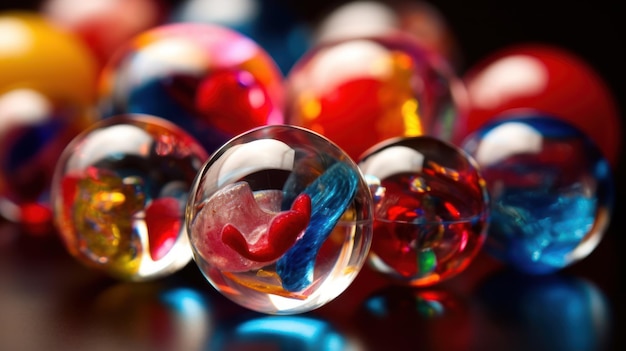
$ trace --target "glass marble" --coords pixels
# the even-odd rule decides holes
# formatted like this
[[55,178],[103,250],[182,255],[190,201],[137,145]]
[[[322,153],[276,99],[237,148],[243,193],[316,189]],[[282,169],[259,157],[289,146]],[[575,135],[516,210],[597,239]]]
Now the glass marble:
[[589,137],[566,122],[541,113],[528,111],[505,117],[504,119],[490,124],[470,135],[462,147],[478,161],[488,185],[492,200],[492,215],[486,249],[492,255],[522,272],[533,274],[551,273],[574,263],[589,255],[598,244],[609,222],[613,203],[613,183],[610,165]]
[[211,156],[198,175],[193,185],[187,207],[186,222],[195,260],[210,284],[226,297],[246,308],[268,314],[293,314],[307,312],[328,303],[346,289],[360,270],[366,259],[372,236],[372,202],[368,187],[357,166],[342,150],[322,136],[300,127],[282,125],[260,127],[232,139]]
[[56,27],[39,14],[25,11],[0,12],[0,71],[0,94],[10,90],[21,88],[30,88],[52,98],[92,105],[94,101],[96,90],[96,77],[97,73],[95,60],[86,47],[74,36]]
[[70,140],[95,120],[91,109],[95,100],[96,66],[93,58],[79,40],[55,27],[36,13],[24,12],[0,12],[0,216],[23,225],[27,232],[39,234],[52,228],[52,213],[49,203],[49,187],[56,161],[63,149]]
[[601,75],[587,62],[576,54],[558,46],[524,43],[506,47],[494,52],[470,68],[463,76],[469,98],[471,103],[467,113],[467,132],[472,133],[483,127],[494,119],[510,116],[507,112],[516,109],[531,109],[543,112],[571,124],[589,136],[613,167],[617,165],[622,145],[622,122],[616,97]]
[[489,217],[489,198],[486,185],[474,160],[459,148],[435,138],[426,136],[392,139],[377,145],[368,150],[359,162],[359,166],[368,181],[374,201],[374,235],[369,257],[371,267],[397,281],[414,286],[429,286],[450,278],[462,272],[471,262],[482,247],[486,237]]
[[287,91],[288,95],[287,118],[289,124],[305,127],[321,134],[336,143],[356,161],[367,148],[392,137],[431,135],[446,140],[452,140],[463,134],[465,101],[464,88],[444,60],[437,60],[412,38],[399,32],[392,34],[368,37],[355,37],[321,44],[308,52],[294,67],[287,77]]
[[312,46],[311,30],[305,21],[300,21],[290,7],[280,0],[187,0],[179,2],[177,7],[173,9],[172,22],[194,22],[220,25],[232,29],[249,37],[258,43],[276,62],[283,74],[287,74],[295,62]]
[[279,124],[283,122],[283,76],[273,60],[256,42],[235,31],[216,25],[193,23],[177,23],[159,26],[143,32],[131,40],[104,68],[99,83],[99,110],[104,118],[122,113],[143,113],[162,117],[178,125],[197,139],[208,152],[213,152],[233,137],[252,128],[269,124]]
[[122,115],[98,122],[72,140],[59,159],[52,184],[52,201],[56,223],[67,251],[81,263],[121,280],[138,281],[153,279],[173,273],[191,261],[191,252],[184,224],[184,211],[191,183],[208,156],[205,150],[186,132],[167,121],[154,116],[142,115]]

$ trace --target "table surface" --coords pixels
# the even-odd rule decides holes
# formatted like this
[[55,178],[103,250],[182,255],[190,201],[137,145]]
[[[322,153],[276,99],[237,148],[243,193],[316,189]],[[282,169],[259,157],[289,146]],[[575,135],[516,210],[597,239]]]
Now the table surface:
[[215,291],[203,277],[193,262],[176,274],[151,282],[133,283],[116,281],[84,267],[68,255],[56,235],[35,236],[24,232],[14,224],[4,223],[0,228],[0,350],[345,350],[624,350],[624,289],[620,287],[623,273],[620,233],[610,230],[595,251],[585,259],[557,274],[535,277],[516,274],[484,254],[479,256],[463,273],[435,287],[418,289],[397,285],[365,266],[350,287],[336,299],[314,311],[294,316],[267,316],[239,307]]

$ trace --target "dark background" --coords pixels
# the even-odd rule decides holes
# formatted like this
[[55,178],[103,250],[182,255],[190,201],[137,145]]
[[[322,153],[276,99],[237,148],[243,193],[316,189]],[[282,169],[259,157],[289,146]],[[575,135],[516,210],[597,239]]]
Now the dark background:
[[[626,260],[624,250],[624,195],[625,156],[623,152],[615,170],[616,202],[611,225],[599,247],[587,258],[554,276],[538,278],[522,277],[501,268],[489,258],[481,256],[464,273],[439,287],[422,291],[395,286],[366,269],[342,296],[320,309],[304,316],[326,323],[330,327],[303,345],[281,339],[277,347],[270,337],[258,337],[246,344],[245,338],[231,344],[227,343],[239,322],[262,317],[234,305],[212,290],[192,264],[175,276],[157,282],[134,284],[119,283],[93,273],[69,258],[56,238],[25,236],[14,225],[0,222],[0,350],[175,350],[223,348],[254,350],[319,349],[313,346],[331,332],[352,337],[372,350],[625,350],[626,346],[624,271]],[[462,56],[460,74],[491,53],[508,45],[524,42],[538,42],[557,45],[578,55],[594,67],[613,92],[623,116],[626,106],[624,16],[618,1],[604,0],[582,3],[549,1],[444,0],[429,2],[442,12],[455,36]],[[200,323],[165,304],[167,293],[182,289],[195,292],[208,307],[211,321],[204,333],[190,333]],[[314,24],[342,1],[283,1],[301,20]],[[16,1],[0,1],[0,10],[36,8],[38,1]],[[369,306],[381,302],[386,308],[384,315],[377,315]]]

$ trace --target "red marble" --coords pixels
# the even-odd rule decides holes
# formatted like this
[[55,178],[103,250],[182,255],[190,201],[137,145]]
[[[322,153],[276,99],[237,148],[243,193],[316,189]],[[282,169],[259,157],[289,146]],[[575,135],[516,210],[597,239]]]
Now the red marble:
[[501,49],[487,57],[469,70],[463,77],[471,104],[467,118],[467,134],[472,133],[493,119],[506,118],[506,113],[518,109],[533,109],[562,119],[588,134],[601,150],[609,162],[615,167],[621,147],[621,121],[614,97],[608,85],[594,68],[577,55],[555,46],[528,44],[521,44]]

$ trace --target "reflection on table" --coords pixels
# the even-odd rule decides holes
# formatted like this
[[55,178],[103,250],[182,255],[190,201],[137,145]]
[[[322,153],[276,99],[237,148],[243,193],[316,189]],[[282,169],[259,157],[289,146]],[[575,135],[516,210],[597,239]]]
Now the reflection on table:
[[[24,234],[14,224],[4,223],[0,227],[0,320],[0,350],[43,350],[293,350],[609,350],[622,341],[617,331],[622,322],[617,305],[620,295],[614,233],[610,233],[589,258],[560,273],[546,276],[525,276],[509,270],[484,255],[479,257],[467,271],[447,282],[427,289],[417,289],[396,284],[365,267],[346,292],[327,305],[308,313],[290,316],[271,316],[249,311],[229,301],[211,288],[193,263],[173,276],[150,282],[138,283],[119,282],[89,270],[68,256],[55,236],[32,236]],[[597,274],[599,267],[605,267],[602,275]]]

